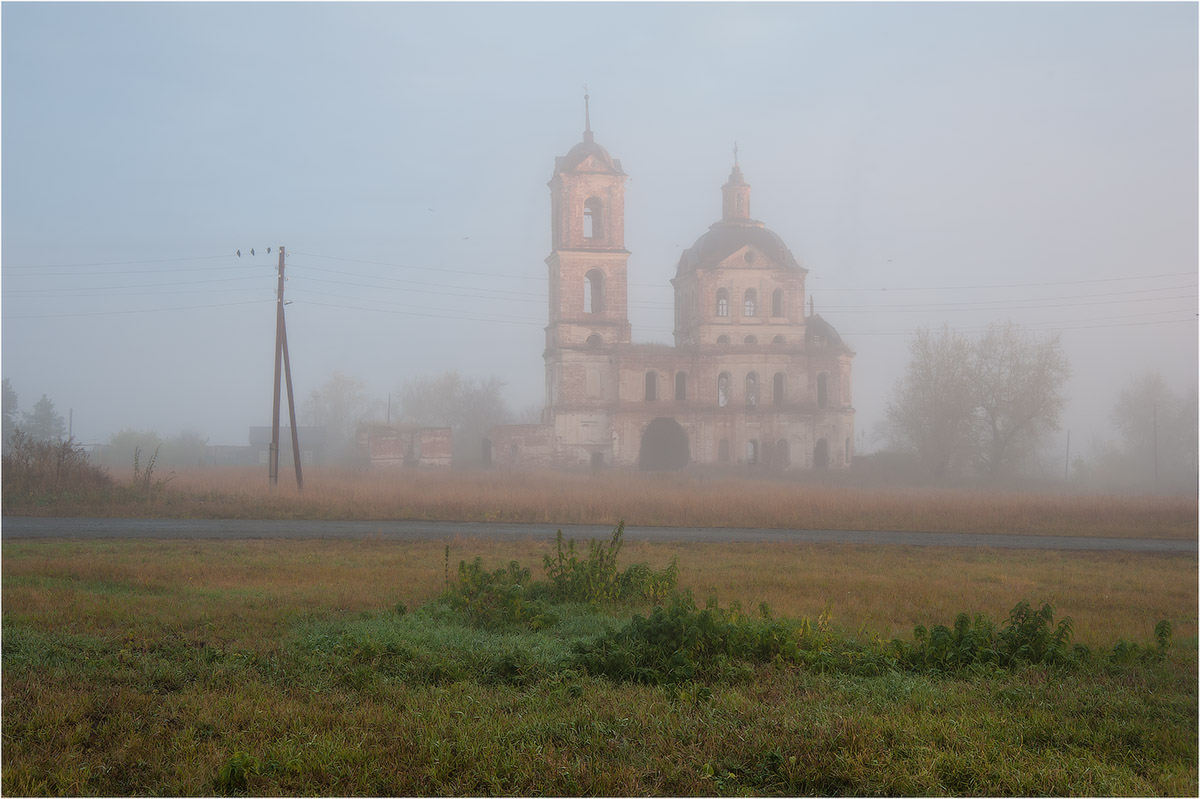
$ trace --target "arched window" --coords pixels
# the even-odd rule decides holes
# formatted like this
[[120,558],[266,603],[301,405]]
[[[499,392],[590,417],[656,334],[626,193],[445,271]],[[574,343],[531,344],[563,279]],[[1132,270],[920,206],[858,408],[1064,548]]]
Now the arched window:
[[772,304],[771,315],[774,317],[780,317],[784,315],[783,293],[782,289],[775,289],[772,294]]
[[774,374],[773,383],[773,389],[772,398],[775,406],[782,406],[785,400],[786,382],[786,375],[782,372],[778,372]]
[[587,396],[591,399],[597,399],[601,398],[601,378],[599,370],[594,368],[588,368],[586,374],[586,388]]
[[785,344],[785,340],[783,336],[778,335],[773,338],[772,343],[776,345],[781,345]]
[[817,402],[818,408],[826,408],[828,404],[828,373],[822,372],[818,374],[817,383]]
[[719,407],[727,407],[730,397],[730,375],[723,371],[718,378],[718,403]]
[[758,380],[756,372],[749,372],[746,377],[745,387],[746,393],[746,407],[753,408],[757,406],[758,398]]
[[687,377],[686,373],[681,371],[676,373],[675,380],[675,401],[684,401],[687,397]]
[[723,335],[718,336],[717,340],[717,344],[722,345],[726,345],[730,343],[730,339],[728,335],[721,334]]
[[743,317],[755,317],[757,314],[757,293],[755,289],[751,288],[746,290],[744,297]]
[[716,315],[719,317],[729,317],[729,294],[727,289],[721,288],[717,290],[716,309]]
[[744,344],[751,345],[759,343],[755,335],[747,335],[744,339]]
[[587,337],[586,342],[588,346],[593,348],[600,347],[603,342],[601,337],[597,334],[592,334]]
[[790,464],[790,459],[789,446],[786,439],[779,439],[775,446],[775,463],[780,468],[787,468]]
[[655,401],[657,398],[657,373],[654,371],[648,371],[645,376],[645,401]]
[[598,269],[593,269],[586,272],[584,290],[584,307],[586,313],[601,313],[604,309],[604,273]]
[[757,465],[759,458],[759,450],[758,441],[755,439],[751,439],[746,442],[746,463],[749,465]]
[[729,462],[730,456],[730,450],[729,441],[726,439],[721,439],[718,444],[718,462],[725,463]]
[[600,198],[592,197],[585,202],[583,219],[584,237],[588,239],[598,239],[603,237],[603,217],[602,204]]

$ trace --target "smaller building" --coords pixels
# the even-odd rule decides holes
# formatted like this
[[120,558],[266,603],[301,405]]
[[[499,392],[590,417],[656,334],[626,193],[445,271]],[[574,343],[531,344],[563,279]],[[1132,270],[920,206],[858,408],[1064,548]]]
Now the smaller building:
[[450,467],[452,459],[452,430],[448,427],[422,427],[418,425],[404,424],[391,425],[375,423],[360,426],[357,431],[356,439],[359,449],[371,466],[402,467]]
[[[301,426],[296,429],[300,450],[302,465],[322,465],[327,462],[327,429],[323,426]],[[255,460],[261,465],[268,465],[270,458],[270,447],[272,440],[272,426],[254,426],[249,428],[249,443]],[[292,447],[291,427],[281,425],[279,435],[279,464],[292,463],[294,459]]]

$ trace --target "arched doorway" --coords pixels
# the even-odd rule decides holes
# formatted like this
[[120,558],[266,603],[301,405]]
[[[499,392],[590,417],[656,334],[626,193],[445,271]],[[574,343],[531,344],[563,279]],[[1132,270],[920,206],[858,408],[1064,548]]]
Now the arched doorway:
[[684,467],[690,460],[690,449],[686,433],[682,427],[672,418],[660,417],[650,421],[642,435],[638,460],[639,468],[643,470],[676,470]]
[[817,441],[814,451],[813,465],[815,469],[827,469],[829,465],[829,453],[828,444],[825,438],[822,438]]

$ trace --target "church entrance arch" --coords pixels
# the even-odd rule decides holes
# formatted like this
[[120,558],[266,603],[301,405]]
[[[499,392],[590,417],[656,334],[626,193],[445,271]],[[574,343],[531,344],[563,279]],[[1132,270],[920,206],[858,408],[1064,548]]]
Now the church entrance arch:
[[660,417],[650,422],[642,434],[638,460],[639,468],[643,470],[675,470],[683,468],[690,460],[690,449],[686,433],[680,424],[672,418]]
[[827,469],[829,466],[829,450],[826,438],[820,438],[816,443],[814,450],[814,456],[813,465],[815,469]]

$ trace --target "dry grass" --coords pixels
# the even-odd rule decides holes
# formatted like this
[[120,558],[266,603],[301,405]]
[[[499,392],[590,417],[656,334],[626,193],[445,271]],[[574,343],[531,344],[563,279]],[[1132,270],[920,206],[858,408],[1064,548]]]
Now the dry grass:
[[[750,609],[765,600],[779,615],[816,618],[827,606],[835,623],[849,630],[863,629],[886,637],[909,634],[915,624],[950,623],[959,611],[984,612],[999,620],[1021,599],[1054,604],[1059,615],[1075,618],[1077,638],[1093,645],[1109,645],[1118,639],[1147,640],[1157,619],[1170,619],[1179,638],[1196,635],[1197,558],[1096,552],[1023,552],[1006,550],[791,544],[663,544],[627,541],[622,562],[644,561],[659,567],[678,555],[681,587],[692,589],[700,601],[715,592],[723,604],[737,599]],[[433,598],[444,584],[444,542],[401,542],[367,539],[358,541],[237,541],[5,542],[3,546],[4,610],[7,618],[76,634],[132,635],[169,629],[231,647],[255,648],[257,642],[280,637],[300,616],[377,611],[401,601],[412,607]],[[489,566],[517,559],[539,573],[545,541],[500,542],[479,538],[459,538],[451,543],[451,569],[479,554]],[[227,639],[231,630],[240,630],[241,641]]]
[[956,489],[908,489],[868,488],[839,481],[836,476],[820,483],[794,478],[761,479],[704,473],[654,474],[612,471],[600,474],[484,471],[476,472],[309,470],[304,491],[299,494],[284,473],[276,490],[269,489],[263,468],[184,471],[149,499],[61,500],[47,504],[5,508],[5,514],[27,514],[233,518],[390,519],[613,524],[621,518],[631,525],[970,532],[1187,539],[1197,536],[1197,498],[1151,495],[1120,496],[1078,493],[1025,493]]

